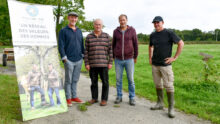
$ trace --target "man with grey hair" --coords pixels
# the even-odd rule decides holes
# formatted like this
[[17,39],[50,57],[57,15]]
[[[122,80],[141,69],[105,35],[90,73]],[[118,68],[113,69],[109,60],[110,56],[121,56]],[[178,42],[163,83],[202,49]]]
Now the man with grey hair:
[[79,103],[83,102],[77,97],[77,83],[79,79],[80,75],[81,68],[83,60],[84,48],[83,37],[82,32],[77,26],[76,28],[76,24],[78,20],[78,14],[74,12],[70,12],[68,15],[68,20],[69,22],[68,26],[67,26],[60,31],[59,36],[59,49],[60,55],[63,61],[65,69],[65,93],[67,101],[67,103],[69,107],[72,106],[72,102],[76,102]]
[[102,31],[103,23],[101,19],[95,19],[93,23],[94,25],[94,31],[87,35],[85,43],[85,59],[84,57],[85,62],[85,66],[86,68],[89,72],[92,84],[91,85],[91,89],[92,99],[88,102],[92,104],[98,102],[98,76],[99,74],[102,81],[102,93],[100,106],[104,106],[107,105],[108,96],[109,88],[109,83],[108,70],[112,68],[112,64],[113,58],[111,41],[110,40],[110,36],[106,33]]

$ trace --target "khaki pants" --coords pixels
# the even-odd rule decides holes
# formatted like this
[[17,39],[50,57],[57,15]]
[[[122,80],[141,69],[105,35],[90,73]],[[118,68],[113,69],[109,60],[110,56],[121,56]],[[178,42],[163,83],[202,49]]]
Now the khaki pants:
[[158,66],[152,65],[152,73],[154,82],[157,89],[161,89],[166,88],[167,92],[174,92],[174,75],[172,70],[172,66],[171,65],[167,66]]

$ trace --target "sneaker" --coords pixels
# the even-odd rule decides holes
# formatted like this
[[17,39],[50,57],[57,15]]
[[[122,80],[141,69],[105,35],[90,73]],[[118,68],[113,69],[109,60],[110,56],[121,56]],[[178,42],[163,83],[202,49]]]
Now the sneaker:
[[135,106],[136,103],[134,99],[130,99],[129,102],[129,103],[131,106]]
[[35,107],[31,107],[31,110],[35,110]]
[[118,103],[122,102],[122,98],[117,97],[114,103],[116,104],[120,104]]
[[98,100],[92,99],[89,101],[87,101],[91,104],[93,104],[98,102]]
[[71,101],[74,102],[78,103],[82,103],[82,102],[78,97],[76,98],[72,98]]
[[67,100],[67,106],[69,107],[73,106],[72,105],[71,99],[67,99],[66,102]]

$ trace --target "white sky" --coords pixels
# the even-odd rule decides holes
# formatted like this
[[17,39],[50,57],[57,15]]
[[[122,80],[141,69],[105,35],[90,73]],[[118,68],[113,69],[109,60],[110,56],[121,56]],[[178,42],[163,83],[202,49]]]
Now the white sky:
[[103,31],[108,33],[112,35],[114,29],[119,26],[118,19],[119,14],[126,14],[128,17],[128,24],[135,28],[137,33],[142,33],[149,34],[154,30],[153,26],[152,21],[154,17],[159,15],[163,17],[165,23],[164,26],[166,28],[173,28],[181,30],[198,28],[204,31],[208,31],[213,30],[220,27],[220,0],[84,0],[85,8],[85,15],[87,20],[92,20],[96,18],[100,18],[103,20],[105,27]]

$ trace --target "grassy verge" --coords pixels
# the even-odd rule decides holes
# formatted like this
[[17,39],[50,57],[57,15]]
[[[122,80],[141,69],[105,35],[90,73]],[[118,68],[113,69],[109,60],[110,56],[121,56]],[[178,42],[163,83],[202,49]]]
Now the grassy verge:
[[16,124],[21,123],[22,117],[20,104],[18,92],[17,80],[15,76],[1,75],[0,76],[0,99],[1,97],[0,104],[0,124]]

